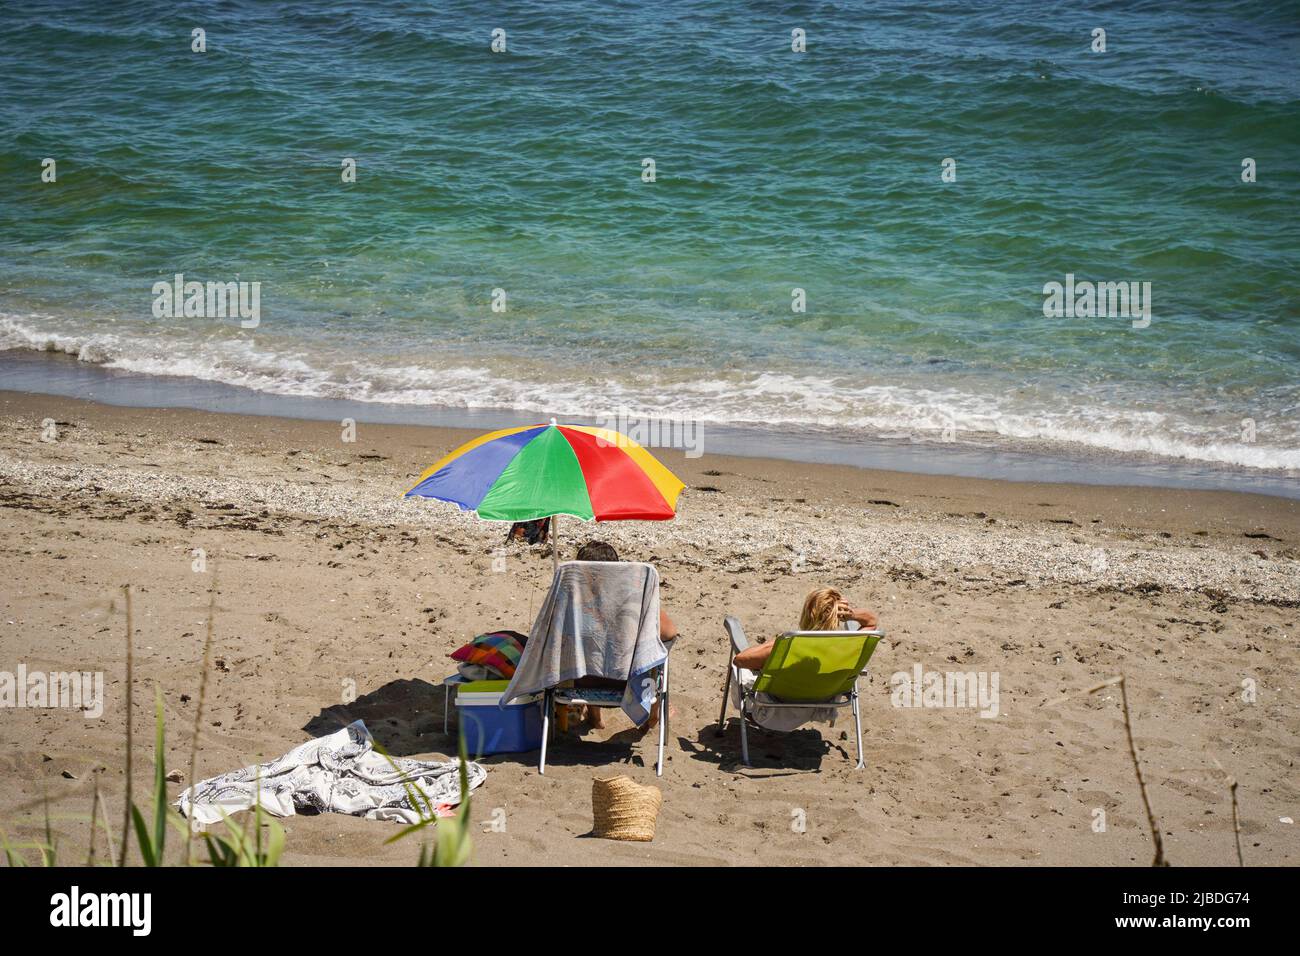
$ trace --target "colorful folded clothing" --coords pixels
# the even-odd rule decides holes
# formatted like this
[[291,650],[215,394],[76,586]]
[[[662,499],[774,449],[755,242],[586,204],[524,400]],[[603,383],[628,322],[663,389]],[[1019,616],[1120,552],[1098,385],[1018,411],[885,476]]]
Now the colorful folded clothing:
[[507,630],[488,633],[476,636],[471,642],[452,653],[451,658],[463,664],[479,665],[497,673],[502,678],[508,680],[513,677],[527,640],[527,636]]

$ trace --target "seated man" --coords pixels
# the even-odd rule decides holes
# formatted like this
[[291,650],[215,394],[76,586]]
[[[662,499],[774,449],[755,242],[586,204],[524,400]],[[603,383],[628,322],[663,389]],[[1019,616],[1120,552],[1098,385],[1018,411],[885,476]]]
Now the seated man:
[[[578,549],[575,560],[586,561],[616,562],[621,560],[616,550],[608,543],[597,541],[593,541],[585,544]],[[675,640],[678,635],[678,630],[668,615],[660,608],[660,639],[665,642]]]
[[[599,541],[591,541],[580,547],[575,558],[580,561],[616,562],[621,560],[616,550],[607,543]],[[679,636],[678,629],[666,612],[660,607],[660,638],[667,646]],[[608,688],[620,688],[623,682],[607,678],[597,677],[583,677],[574,682],[575,687]],[[585,707],[586,715],[592,727],[599,729],[605,727],[601,708]],[[650,719],[646,726],[653,727],[657,724],[659,705],[657,701],[652,709]]]

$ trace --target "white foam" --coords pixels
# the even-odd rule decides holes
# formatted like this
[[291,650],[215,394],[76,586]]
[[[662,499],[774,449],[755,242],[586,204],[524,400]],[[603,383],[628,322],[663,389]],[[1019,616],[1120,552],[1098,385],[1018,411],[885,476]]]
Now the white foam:
[[536,361],[458,362],[446,355],[446,365],[390,364],[348,355],[267,345],[271,338],[232,331],[201,338],[129,323],[107,323],[113,330],[87,334],[68,319],[40,315],[20,316],[0,313],[0,348],[62,352],[84,362],[147,375],[185,377],[239,386],[270,394],[471,409],[496,409],[606,418],[622,406],[640,414],[718,424],[768,426],[790,433],[811,429],[924,442],[941,441],[950,428],[962,439],[1001,444],[1068,444],[1118,453],[1267,470],[1300,471],[1300,436],[1294,416],[1278,416],[1258,424],[1258,443],[1238,440],[1241,415],[1198,413],[1179,407],[1157,410],[1113,405],[1078,392],[1065,401],[1052,391],[1042,395],[1031,388],[978,392],[971,386],[939,389],[890,379],[819,377],[781,372],[721,372],[620,369],[617,376],[593,375],[589,369],[556,367]]

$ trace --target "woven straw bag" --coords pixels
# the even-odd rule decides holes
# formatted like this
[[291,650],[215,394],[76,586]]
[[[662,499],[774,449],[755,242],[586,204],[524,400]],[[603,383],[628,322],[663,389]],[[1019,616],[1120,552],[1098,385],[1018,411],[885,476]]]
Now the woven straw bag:
[[592,799],[594,824],[593,836],[614,840],[648,842],[653,840],[657,816],[664,800],[658,787],[639,785],[624,774],[610,779],[593,779]]

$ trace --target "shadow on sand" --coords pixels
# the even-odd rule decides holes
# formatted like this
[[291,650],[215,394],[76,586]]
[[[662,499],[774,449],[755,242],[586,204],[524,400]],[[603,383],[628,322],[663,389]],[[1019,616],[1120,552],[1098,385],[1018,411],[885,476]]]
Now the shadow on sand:
[[[395,680],[350,702],[328,706],[302,728],[313,737],[328,735],[361,718],[378,743],[394,756],[456,755],[458,729],[454,705],[451,709],[447,734],[443,734],[443,688],[420,679]],[[841,729],[819,725],[785,733],[773,733],[751,727],[749,733],[751,767],[741,763],[739,717],[728,717],[723,734],[713,721],[697,731],[694,738],[676,735],[677,748],[672,746],[674,726],[665,749],[665,774],[670,774],[674,755],[681,754],[716,766],[723,772],[741,774],[805,773],[821,771],[823,758],[845,761],[851,767],[856,760],[838,739]],[[547,766],[588,768],[653,767],[656,758],[657,730],[624,729],[603,740],[587,736],[588,726],[581,722],[564,733],[556,731],[548,748]],[[536,768],[538,750],[476,758],[474,740],[466,743],[470,757],[488,763],[517,763]]]
[[765,776],[821,771],[823,759],[857,761],[833,737],[840,735],[837,729],[820,725],[783,733],[768,732],[751,724],[748,733],[751,766],[747,767],[741,761],[740,717],[727,718],[724,729],[720,732],[716,722],[712,722],[699,731],[694,741],[681,735],[677,740],[682,750],[693,759],[715,764],[724,772],[746,775],[753,774]]
[[[451,705],[444,735],[444,688],[420,679],[394,680],[351,701],[325,708],[302,728],[314,738],[332,733],[359,719],[363,720],[377,742],[392,756],[456,755],[458,727],[455,705]],[[581,736],[589,728],[580,722],[566,733],[556,732],[548,748],[547,762],[549,766],[582,766],[593,770],[620,765],[654,767],[658,734],[652,730],[644,735],[632,728],[614,734],[605,741]],[[487,763],[518,763],[536,768],[539,750],[477,757],[475,740],[466,740],[469,758]]]
[[457,750],[455,736],[443,737],[443,689],[419,678],[392,681],[349,702],[341,703],[324,709],[302,728],[313,737],[328,735],[360,718],[376,740],[392,756],[412,756],[433,753],[454,754]]

